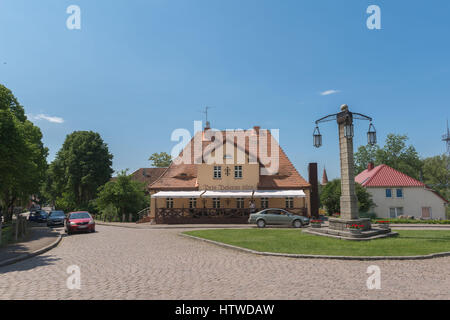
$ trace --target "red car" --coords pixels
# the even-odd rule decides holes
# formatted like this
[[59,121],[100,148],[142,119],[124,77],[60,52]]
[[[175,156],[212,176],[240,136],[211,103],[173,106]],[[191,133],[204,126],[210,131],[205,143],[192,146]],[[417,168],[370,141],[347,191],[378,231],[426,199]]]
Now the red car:
[[95,232],[95,221],[89,213],[84,211],[74,212],[69,213],[65,221],[65,229],[66,233],[70,235],[74,232],[82,231],[87,232]]

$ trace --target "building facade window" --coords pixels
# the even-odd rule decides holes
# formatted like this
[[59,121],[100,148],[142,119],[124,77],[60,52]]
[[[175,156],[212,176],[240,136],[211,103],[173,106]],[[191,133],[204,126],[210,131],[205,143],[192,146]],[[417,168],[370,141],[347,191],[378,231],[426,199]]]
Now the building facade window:
[[242,179],[243,175],[242,168],[242,166],[238,165],[240,166],[235,166],[234,169],[234,177],[237,179]]
[[221,207],[220,200],[220,198],[214,198],[212,199],[213,203],[213,208],[217,209]]
[[392,207],[389,212],[390,218],[396,218],[402,215],[403,215],[403,207]]
[[287,197],[285,200],[285,204],[287,209],[291,209],[294,208],[294,198],[290,197]]
[[197,199],[195,198],[190,198],[189,201],[189,208],[191,208],[192,209],[197,207]]
[[396,194],[397,198],[403,198],[403,189],[396,189]]
[[268,204],[269,204],[268,198],[261,198],[261,208],[264,209],[268,208]]
[[174,206],[174,202],[173,198],[166,198],[166,208],[173,208]]
[[213,177],[215,179],[221,179],[222,175],[222,170],[221,166],[214,166]]
[[386,198],[392,198],[392,190],[391,189],[387,189],[385,190],[386,196]]
[[241,209],[244,208],[244,198],[237,198],[236,200],[236,204],[237,208]]

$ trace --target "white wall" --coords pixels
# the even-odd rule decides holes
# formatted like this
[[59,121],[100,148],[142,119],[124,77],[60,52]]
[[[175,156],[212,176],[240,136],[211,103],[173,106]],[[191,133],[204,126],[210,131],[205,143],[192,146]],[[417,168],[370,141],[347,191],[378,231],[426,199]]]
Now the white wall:
[[392,198],[386,198],[386,191],[387,187],[379,188],[368,187],[367,189],[372,195],[374,203],[377,205],[372,211],[376,213],[379,218],[389,218],[389,211],[391,207],[403,207],[403,215],[413,216],[417,219],[422,217],[422,207],[431,207],[431,219],[446,219],[445,210],[445,202],[441,198],[431,191],[420,187],[403,187],[403,198],[396,198],[396,188],[392,186]]

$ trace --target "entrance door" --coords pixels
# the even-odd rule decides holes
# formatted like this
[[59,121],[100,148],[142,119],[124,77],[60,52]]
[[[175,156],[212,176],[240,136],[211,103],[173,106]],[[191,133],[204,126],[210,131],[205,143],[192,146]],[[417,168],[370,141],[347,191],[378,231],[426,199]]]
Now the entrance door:
[[422,218],[429,219],[431,219],[431,207],[422,207]]

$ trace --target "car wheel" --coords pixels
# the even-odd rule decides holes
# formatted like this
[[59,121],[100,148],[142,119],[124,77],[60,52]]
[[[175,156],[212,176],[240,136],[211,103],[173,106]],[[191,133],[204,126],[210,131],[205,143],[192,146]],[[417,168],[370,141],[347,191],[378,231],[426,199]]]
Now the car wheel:
[[299,220],[294,220],[293,223],[293,227],[296,228],[300,228],[302,226],[302,222]]
[[266,225],[265,221],[262,219],[261,219],[257,221],[257,226],[260,228],[264,228]]

